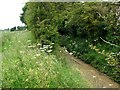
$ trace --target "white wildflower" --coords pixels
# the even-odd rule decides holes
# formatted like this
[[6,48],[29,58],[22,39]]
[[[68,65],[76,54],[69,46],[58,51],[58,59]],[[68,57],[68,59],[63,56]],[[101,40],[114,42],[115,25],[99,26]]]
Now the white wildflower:
[[37,46],[41,46],[41,43],[38,43]]
[[30,59],[36,59],[35,55],[33,58]]
[[117,55],[120,55],[120,52],[118,52]]
[[49,47],[50,49],[54,47],[52,46]]
[[39,64],[39,62],[36,62],[36,64]]
[[41,50],[43,52],[46,50]]
[[93,76],[93,78],[96,78],[96,76]]
[[109,84],[109,86],[112,86],[114,84]]
[[26,41],[29,43],[32,41],[30,40]]
[[93,49],[96,49],[96,46],[93,46]]
[[26,81],[30,80],[28,79],[24,80]]
[[99,51],[98,53],[100,54],[102,52]]
[[73,53],[76,53],[76,51],[73,51]]
[[101,54],[105,54],[105,50],[103,50]]
[[37,57],[41,55],[39,54],[34,55],[37,56]]
[[95,51],[99,52],[99,49],[95,49]]
[[46,51],[49,53],[53,51],[51,50]]
[[110,54],[116,54],[112,52],[111,52]]
[[92,49],[93,46],[91,44],[88,46]]
[[110,62],[111,61],[106,62],[109,64]]
[[69,52],[66,50],[65,48],[65,52]]
[[43,45],[43,48],[46,49],[50,46],[47,45]]
[[44,48],[40,47],[40,51],[41,50]]
[[74,53],[70,52],[69,54],[72,55]]
[[37,46],[33,45],[32,47],[35,48]]
[[55,43],[50,43],[53,45]]
[[34,46],[28,46],[28,48],[32,48]]
[[107,87],[102,87],[105,88]]
[[112,57],[109,53],[109,58],[113,58]]
[[20,51],[21,54],[25,52],[24,51]]

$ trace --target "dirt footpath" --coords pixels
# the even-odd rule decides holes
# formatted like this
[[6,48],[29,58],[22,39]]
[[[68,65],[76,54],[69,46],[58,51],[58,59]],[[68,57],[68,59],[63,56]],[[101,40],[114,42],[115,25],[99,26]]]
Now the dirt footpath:
[[74,70],[76,69],[76,70],[80,72],[83,77],[91,84],[93,88],[119,88],[120,90],[120,85],[116,83],[110,79],[109,78],[109,77],[97,71],[96,69],[89,65],[84,63],[85,62],[78,60],[80,59],[77,59],[71,55],[67,52],[66,53],[64,49],[63,51],[60,52],[62,52],[61,55],[65,55],[66,58],[67,56],[67,60],[69,61],[67,61]]

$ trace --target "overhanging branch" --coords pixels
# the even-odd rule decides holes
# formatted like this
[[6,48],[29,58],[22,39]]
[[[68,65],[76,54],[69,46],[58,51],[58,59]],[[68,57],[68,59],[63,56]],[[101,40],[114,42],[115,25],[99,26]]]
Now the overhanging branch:
[[120,47],[120,46],[119,46],[115,44],[113,44],[105,40],[101,37],[100,38],[101,40],[106,43],[112,46],[119,47]]

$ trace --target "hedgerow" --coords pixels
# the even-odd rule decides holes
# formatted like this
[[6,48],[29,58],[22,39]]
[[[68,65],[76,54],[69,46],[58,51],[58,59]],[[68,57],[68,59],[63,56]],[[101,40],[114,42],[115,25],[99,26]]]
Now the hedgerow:
[[[96,2],[76,3],[77,2],[69,3],[45,3],[47,2],[32,3],[28,2],[23,9],[23,13],[21,17],[21,20],[27,25],[28,29],[32,31],[35,37],[37,42],[39,42],[43,44],[48,44],[55,43],[55,44],[67,47],[68,51],[72,51],[74,55],[97,68],[97,69],[106,74],[119,83],[120,83],[119,76],[120,72],[119,71],[119,55],[113,56],[111,54],[103,55],[101,51],[105,50],[106,53],[110,53],[114,51],[114,53],[119,53],[120,38],[119,33],[120,35],[120,24],[118,20],[119,16],[119,12],[116,9],[118,8],[119,2],[118,4],[102,2],[96,3]],[[106,59],[107,58],[108,58],[111,57],[110,62],[114,62],[117,63],[113,66],[111,66]],[[97,52],[90,47],[90,45],[92,45],[98,48],[98,52]]]

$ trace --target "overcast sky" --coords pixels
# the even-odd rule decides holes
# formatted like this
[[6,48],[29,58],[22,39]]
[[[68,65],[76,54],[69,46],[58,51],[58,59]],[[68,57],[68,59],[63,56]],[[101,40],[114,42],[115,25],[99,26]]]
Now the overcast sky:
[[23,7],[26,0],[1,0],[0,3],[0,29],[4,29],[9,28],[16,26],[20,26],[23,25],[21,26],[25,25],[21,23],[23,22],[21,22],[19,17],[20,15],[21,12],[22,14],[22,7]]
[[[0,3],[0,30],[3,29],[12,28],[10,27],[19,26],[23,26],[24,24],[23,25],[21,21],[20,20],[20,16],[19,18],[20,14],[21,12],[22,14],[22,8],[24,5],[26,1],[29,1],[27,0],[1,0]],[[102,0],[105,1],[110,1],[108,0]],[[115,0],[118,1],[120,0]]]

